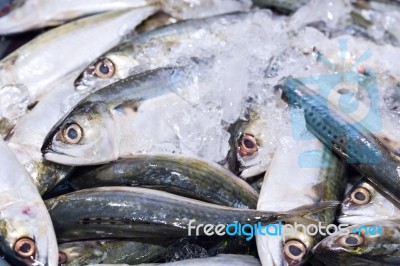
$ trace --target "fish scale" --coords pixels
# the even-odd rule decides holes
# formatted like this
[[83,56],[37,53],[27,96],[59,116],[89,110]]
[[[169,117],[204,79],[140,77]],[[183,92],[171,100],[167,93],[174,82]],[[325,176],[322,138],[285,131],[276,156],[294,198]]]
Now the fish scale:
[[193,157],[173,155],[135,155],[103,166],[81,176],[76,176],[69,179],[68,183],[72,185],[77,190],[86,188],[106,186],[143,186],[172,192],[208,202],[239,208],[255,208],[258,196],[258,194],[245,182],[217,164]]
[[[301,216],[335,206],[337,202],[329,202],[324,204],[308,206],[282,213],[268,212],[246,209],[231,208],[190,199],[160,191],[142,188],[112,187],[102,187],[82,190],[50,199],[45,202],[53,221],[58,241],[62,242],[89,239],[146,237],[165,236],[172,237],[187,236],[189,221],[194,220],[192,226],[203,224],[224,225],[236,222],[243,223],[255,223],[259,221],[265,223],[273,223],[284,219],[288,220],[296,216]],[[123,224],[109,224],[110,218],[125,220]],[[200,227],[200,234],[205,235]],[[83,223],[84,219],[88,224]],[[192,235],[196,232],[192,230]]]
[[304,86],[300,81],[290,78],[286,80],[284,91],[290,105],[303,109],[306,122],[309,130],[326,145],[331,148],[341,157],[351,163],[356,167],[359,172],[363,174],[376,186],[381,188],[386,195],[399,204],[400,204],[400,179],[398,171],[400,164],[398,160],[370,134],[359,125],[349,124],[337,114],[329,110],[326,104],[321,97],[317,95]]

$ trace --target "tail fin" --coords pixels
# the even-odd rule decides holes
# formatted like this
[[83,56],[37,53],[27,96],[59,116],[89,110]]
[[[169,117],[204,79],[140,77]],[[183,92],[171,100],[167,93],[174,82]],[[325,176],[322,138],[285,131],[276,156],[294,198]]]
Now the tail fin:
[[308,215],[315,213],[320,212],[329,208],[335,208],[339,206],[341,202],[339,201],[322,201],[324,202],[320,202],[313,204],[304,205],[294,209],[289,210],[279,214],[278,221],[292,222],[296,221],[298,222],[302,222],[305,224],[311,223],[315,223],[316,221],[306,217]]

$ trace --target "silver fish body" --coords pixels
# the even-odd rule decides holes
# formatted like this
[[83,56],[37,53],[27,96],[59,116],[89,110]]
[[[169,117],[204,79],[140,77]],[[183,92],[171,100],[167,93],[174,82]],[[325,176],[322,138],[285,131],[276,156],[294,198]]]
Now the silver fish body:
[[199,158],[187,156],[173,155],[146,155],[133,156],[107,164],[87,173],[82,176],[75,176],[67,180],[75,189],[81,189],[105,186],[140,186],[169,191],[182,195],[212,203],[227,206],[239,208],[246,208],[255,209],[258,195],[251,186],[219,165]]
[[40,149],[46,136],[53,126],[70,108],[71,97],[67,96],[76,93],[74,86],[70,81],[76,76],[76,72],[61,79],[62,85],[55,88],[39,102],[31,112],[26,115],[16,124],[11,137],[8,141],[8,144],[19,160],[27,169],[39,191],[42,195],[53,188],[57,183],[65,178],[73,168],[45,161],[40,151]]
[[253,266],[261,266],[259,260],[252,256],[247,255],[225,254],[220,254],[214,257],[204,258],[192,259],[180,261],[166,263],[158,264],[160,263],[150,264],[139,264],[145,266],[155,266],[160,265],[160,266],[164,265],[169,266],[185,266],[183,265],[192,266],[200,266],[206,264],[217,266],[229,265],[238,266],[244,265]]
[[[340,200],[344,192],[346,181],[344,174],[344,166],[319,140],[296,140],[291,137],[282,137],[280,140],[281,143],[275,153],[270,166],[264,178],[257,207],[258,210],[265,210],[284,211],[298,207],[304,204],[310,204],[321,201],[330,200]],[[256,236],[258,253],[263,265],[302,265],[309,259],[311,249],[317,242],[321,235],[310,236],[305,232],[299,230],[292,232],[287,232],[282,236],[276,236],[260,235]],[[331,224],[335,217],[336,209],[330,209],[316,216],[312,216],[316,223]],[[297,223],[302,224],[301,219]],[[290,223],[294,226],[294,222]]]
[[326,145],[333,148],[336,153],[353,165],[376,186],[381,188],[384,194],[400,205],[400,186],[396,185],[400,183],[400,161],[372,135],[367,130],[356,123],[350,124],[340,116],[330,110],[321,98],[303,85],[302,83],[294,79],[287,79],[285,86],[285,94],[288,99],[290,105],[300,107],[304,110],[304,115],[308,129]]
[[136,0],[132,1],[128,0],[120,0],[116,1],[104,0],[98,1],[94,0],[84,1],[85,2],[79,1],[62,0],[57,2],[45,0],[31,0],[27,1],[23,1],[22,5],[13,7],[9,13],[0,17],[0,35],[2,35],[50,26],[55,26],[67,21],[87,15],[99,13],[107,11],[119,10],[142,7],[154,4],[155,1],[147,0]]
[[59,245],[60,258],[64,259],[60,263],[64,265],[84,265],[97,263],[106,264],[108,263],[113,264],[122,263],[133,264],[135,265],[141,263],[151,262],[163,256],[167,251],[168,243],[172,242],[172,240],[157,239],[153,242],[148,239],[144,241],[136,240],[138,241],[120,240],[95,240],[72,242],[63,243]]
[[7,260],[14,264],[23,265],[57,265],[58,255],[57,242],[52,223],[45,206],[31,178],[12,152],[2,140],[0,144],[1,153],[0,160],[2,167],[0,172],[2,184],[0,194],[0,220],[1,242],[0,247]]
[[[240,13],[234,14],[222,15],[208,18],[183,21],[159,28],[149,32],[142,34],[102,55],[88,66],[79,76],[75,82],[77,89],[86,90],[95,90],[125,78],[133,74],[137,74],[144,71],[174,64],[178,64],[179,56],[185,56],[198,57],[206,51],[214,49],[218,42],[222,42],[227,40],[229,35],[229,29],[234,25],[241,22],[245,22],[251,18],[253,14]],[[108,71],[103,73],[99,71],[101,65],[107,66]],[[202,38],[207,38],[209,42],[204,42],[199,47],[199,42]],[[176,55],[179,51],[180,55]]]
[[193,229],[200,224],[225,225],[236,222],[241,223],[254,223],[261,222],[270,223],[305,215],[329,207],[335,206],[337,202],[332,202],[304,207],[283,213],[265,212],[255,210],[226,207],[190,199],[160,191],[142,188],[112,187],[102,187],[100,188],[82,190],[47,200],[46,204],[53,221],[54,226],[59,242],[63,242],[97,238],[107,238],[158,237],[175,237],[199,234],[204,235],[200,227],[197,232]]
[[[134,28],[143,20],[156,11],[156,7],[149,6],[141,9],[118,11],[102,14],[72,22],[44,33],[15,51],[0,61],[0,97],[1,101],[0,116],[0,132],[3,137],[8,134],[15,124],[24,114],[28,112],[28,108],[37,102],[48,92],[52,85],[57,83],[60,79],[78,69],[83,68],[100,54],[106,51],[117,44]],[[81,50],[80,55],[76,54],[77,49]],[[102,35],[107,32],[106,37]]]
[[[69,165],[99,164],[104,162],[108,162],[133,153],[136,147],[141,148],[145,143],[147,136],[141,136],[141,132],[134,129],[138,126],[144,126],[146,121],[149,134],[157,132],[153,124],[147,123],[151,116],[158,107],[177,100],[187,104],[184,95],[185,91],[195,84],[196,74],[189,72],[187,68],[169,67],[133,76],[102,89],[92,94],[83,100],[64,118],[58,122],[47,136],[42,147],[42,151],[47,160]],[[165,130],[160,138],[169,137]]]

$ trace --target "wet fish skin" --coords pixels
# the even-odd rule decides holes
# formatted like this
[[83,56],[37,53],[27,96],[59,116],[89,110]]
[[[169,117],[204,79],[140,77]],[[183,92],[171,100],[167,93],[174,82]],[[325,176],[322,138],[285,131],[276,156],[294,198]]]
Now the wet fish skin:
[[141,263],[151,262],[163,256],[167,251],[167,244],[174,240],[162,239],[157,239],[152,240],[146,239],[133,241],[131,240],[95,240],[71,242],[64,243],[59,245],[59,250],[66,258],[66,262],[62,265],[84,265],[96,263],[106,264],[108,263],[112,264],[123,263],[133,264],[135,265]]
[[244,223],[249,223],[261,221],[267,223],[276,222],[283,219],[288,220],[292,217],[301,216],[330,207],[337,206],[337,202],[328,202],[323,204],[308,206],[282,213],[262,212],[254,210],[231,208],[190,199],[160,191],[142,188],[114,187],[103,187],[99,188],[82,190],[50,199],[45,202],[53,222],[58,241],[63,242],[90,239],[113,238],[154,237],[171,237],[188,236],[188,226],[190,221],[194,220],[192,225],[205,224],[226,224],[235,222]]
[[[136,141],[135,135],[141,132],[135,132],[134,123],[137,119],[152,113],[152,108],[161,101],[176,99],[182,100],[186,103],[182,94],[191,85],[195,82],[196,72],[184,67],[166,67],[142,73],[117,82],[92,94],[83,100],[68,114],[57,123],[45,138],[42,150],[45,159],[67,165],[83,165],[98,164],[115,160],[120,157],[132,154],[131,146],[136,146]],[[79,126],[82,134],[78,144],[71,144],[64,140],[62,134],[71,124]]]
[[[144,19],[156,11],[156,7],[150,6],[140,9],[118,11],[102,14],[78,20],[45,32],[16,50],[0,61],[0,97],[1,101],[0,116],[0,132],[3,137],[10,133],[14,125],[23,115],[27,113],[29,108],[35,104],[56,84],[65,76],[77,70],[82,71],[87,64],[101,54],[117,44],[134,28]],[[78,48],[82,54],[75,53]],[[37,68],[38,64],[42,67]]]
[[140,186],[164,190],[216,204],[239,208],[247,208],[254,209],[256,206],[258,195],[251,186],[219,165],[196,157],[176,155],[156,155],[147,154],[132,156],[107,164],[87,173],[82,176],[75,176],[69,179],[68,183],[72,185],[76,190],[87,188],[106,186]]
[[7,144],[17,157],[19,161],[25,168],[28,172],[33,180],[40,194],[43,195],[47,192],[55,187],[60,181],[65,179],[73,168],[74,167],[53,163],[48,161],[44,161],[40,152],[36,150],[37,151],[32,151],[31,147],[22,145],[18,145],[14,143],[9,143]]
[[383,236],[375,235],[370,235],[366,236],[365,231],[366,230],[362,229],[359,237],[356,233],[357,240],[356,244],[352,246],[347,246],[343,241],[349,236],[354,238],[354,234],[342,236],[338,235],[333,235],[329,236],[323,240],[314,248],[313,252],[316,258],[329,265],[335,266],[338,265],[356,265],[360,266],[365,265],[398,265],[400,262],[399,243],[400,231],[398,221],[388,221],[376,220],[378,221],[352,226],[345,229],[350,230],[357,229],[361,226],[371,226],[373,225],[382,227]]
[[183,265],[192,266],[201,266],[205,264],[216,266],[230,265],[237,266],[247,265],[250,266],[261,266],[259,260],[252,256],[247,255],[225,254],[220,254],[214,257],[191,259],[187,260],[165,263],[141,264],[139,265],[146,266],[166,265],[175,266],[185,266]]
[[[155,51],[153,47],[162,45],[168,49],[174,50],[174,48],[189,42],[198,42],[199,35],[207,35],[213,36],[216,34],[209,30],[214,25],[231,23],[233,24],[243,20],[252,15],[247,13],[236,13],[234,14],[226,14],[207,18],[182,21],[169,25],[158,28],[135,37],[128,42],[114,48],[105,53],[92,62],[78,77],[75,81],[76,89],[89,90],[95,90],[106,86],[131,75],[140,73],[148,70],[167,66],[171,64],[171,55],[163,50]],[[113,72],[109,74],[100,76],[94,71],[97,65],[107,60],[112,64]],[[191,55],[194,56],[197,50]]]
[[63,0],[55,2],[50,0],[30,0],[28,1],[23,1],[21,5],[13,7],[10,13],[0,17],[0,35],[3,35],[15,33],[51,26],[59,25],[67,21],[87,15],[110,11],[121,10],[131,8],[137,8],[154,5],[156,1],[146,0],[133,1],[127,0],[109,1],[111,0],[101,0],[77,1]]
[[[339,223],[349,224],[366,223],[376,220],[400,220],[400,210],[390,201],[383,196],[379,191],[370,184],[366,178],[364,178],[352,188],[345,197],[340,207],[340,212],[337,219]],[[355,197],[355,193],[360,193],[365,197],[358,201]]]
[[[340,200],[344,192],[344,189],[347,181],[344,174],[344,164],[339,160],[333,156],[331,151],[325,149],[323,144],[318,140],[296,140],[288,136],[280,138],[280,144],[275,153],[270,166],[265,175],[261,190],[257,208],[259,210],[271,210],[279,212],[298,207],[304,204],[308,204],[320,201],[333,200]],[[303,265],[310,257],[312,248],[322,236],[309,236],[306,232],[296,231],[282,237],[272,236],[256,236],[258,253],[261,261],[265,265]],[[309,215],[315,223],[330,224],[334,222],[336,210],[337,209],[333,208],[322,212],[318,215]],[[297,245],[299,242],[302,249],[302,256],[295,258],[286,252],[289,252],[283,247],[288,246]],[[296,223],[303,224],[299,219]],[[304,134],[307,133],[304,127]]]
[[[1,149],[0,163],[2,166],[0,173],[1,183],[2,183],[0,197],[0,236],[1,234],[0,249],[8,261],[14,265],[32,265],[57,265],[58,257],[57,242],[52,223],[45,206],[38,192],[29,175],[8,147],[5,142],[0,141],[0,151]],[[32,254],[32,259],[19,256],[14,250],[14,245],[22,239],[29,238],[28,242],[33,240],[35,245],[36,253]],[[33,245],[31,242],[27,244]]]
[[115,1],[111,0],[90,0],[86,1],[72,0],[60,0],[56,2],[49,0],[13,0],[13,2],[22,2],[13,6],[11,12],[4,15],[0,14],[0,35],[16,33],[49,26],[56,26],[73,19],[103,12],[117,11],[135,8],[147,7],[152,5],[157,6],[157,10],[162,10],[176,18],[181,19],[188,19],[198,17],[204,17],[233,12],[242,11],[250,9],[251,1],[221,0],[205,0],[200,2],[189,0],[132,0],[119,0]]
[[326,145],[334,150],[338,156],[344,158],[355,167],[359,172],[367,177],[374,186],[382,188],[382,191],[397,204],[400,204],[400,180],[399,171],[400,161],[393,156],[388,149],[383,146],[368,132],[357,124],[350,124],[341,117],[330,110],[321,98],[321,96],[316,95],[296,79],[290,78],[286,80],[284,91],[290,105],[296,107],[300,106],[304,111],[304,116],[309,130]]

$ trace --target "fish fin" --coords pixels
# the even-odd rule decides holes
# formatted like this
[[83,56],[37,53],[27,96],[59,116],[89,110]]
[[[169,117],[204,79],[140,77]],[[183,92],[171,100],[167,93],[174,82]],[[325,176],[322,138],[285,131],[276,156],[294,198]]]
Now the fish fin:
[[315,213],[320,212],[329,208],[335,208],[339,206],[341,202],[337,201],[322,201],[324,202],[319,202],[314,204],[304,205],[294,209],[289,210],[280,214],[279,220],[287,222],[303,220],[308,222],[309,223],[313,223],[316,221],[315,220],[308,217],[307,216],[313,213]]
[[133,113],[137,113],[139,109],[140,103],[139,101],[135,100],[130,100],[132,101],[127,101],[118,105],[115,108],[114,106],[114,110],[124,113],[128,113],[131,109],[133,112]]

